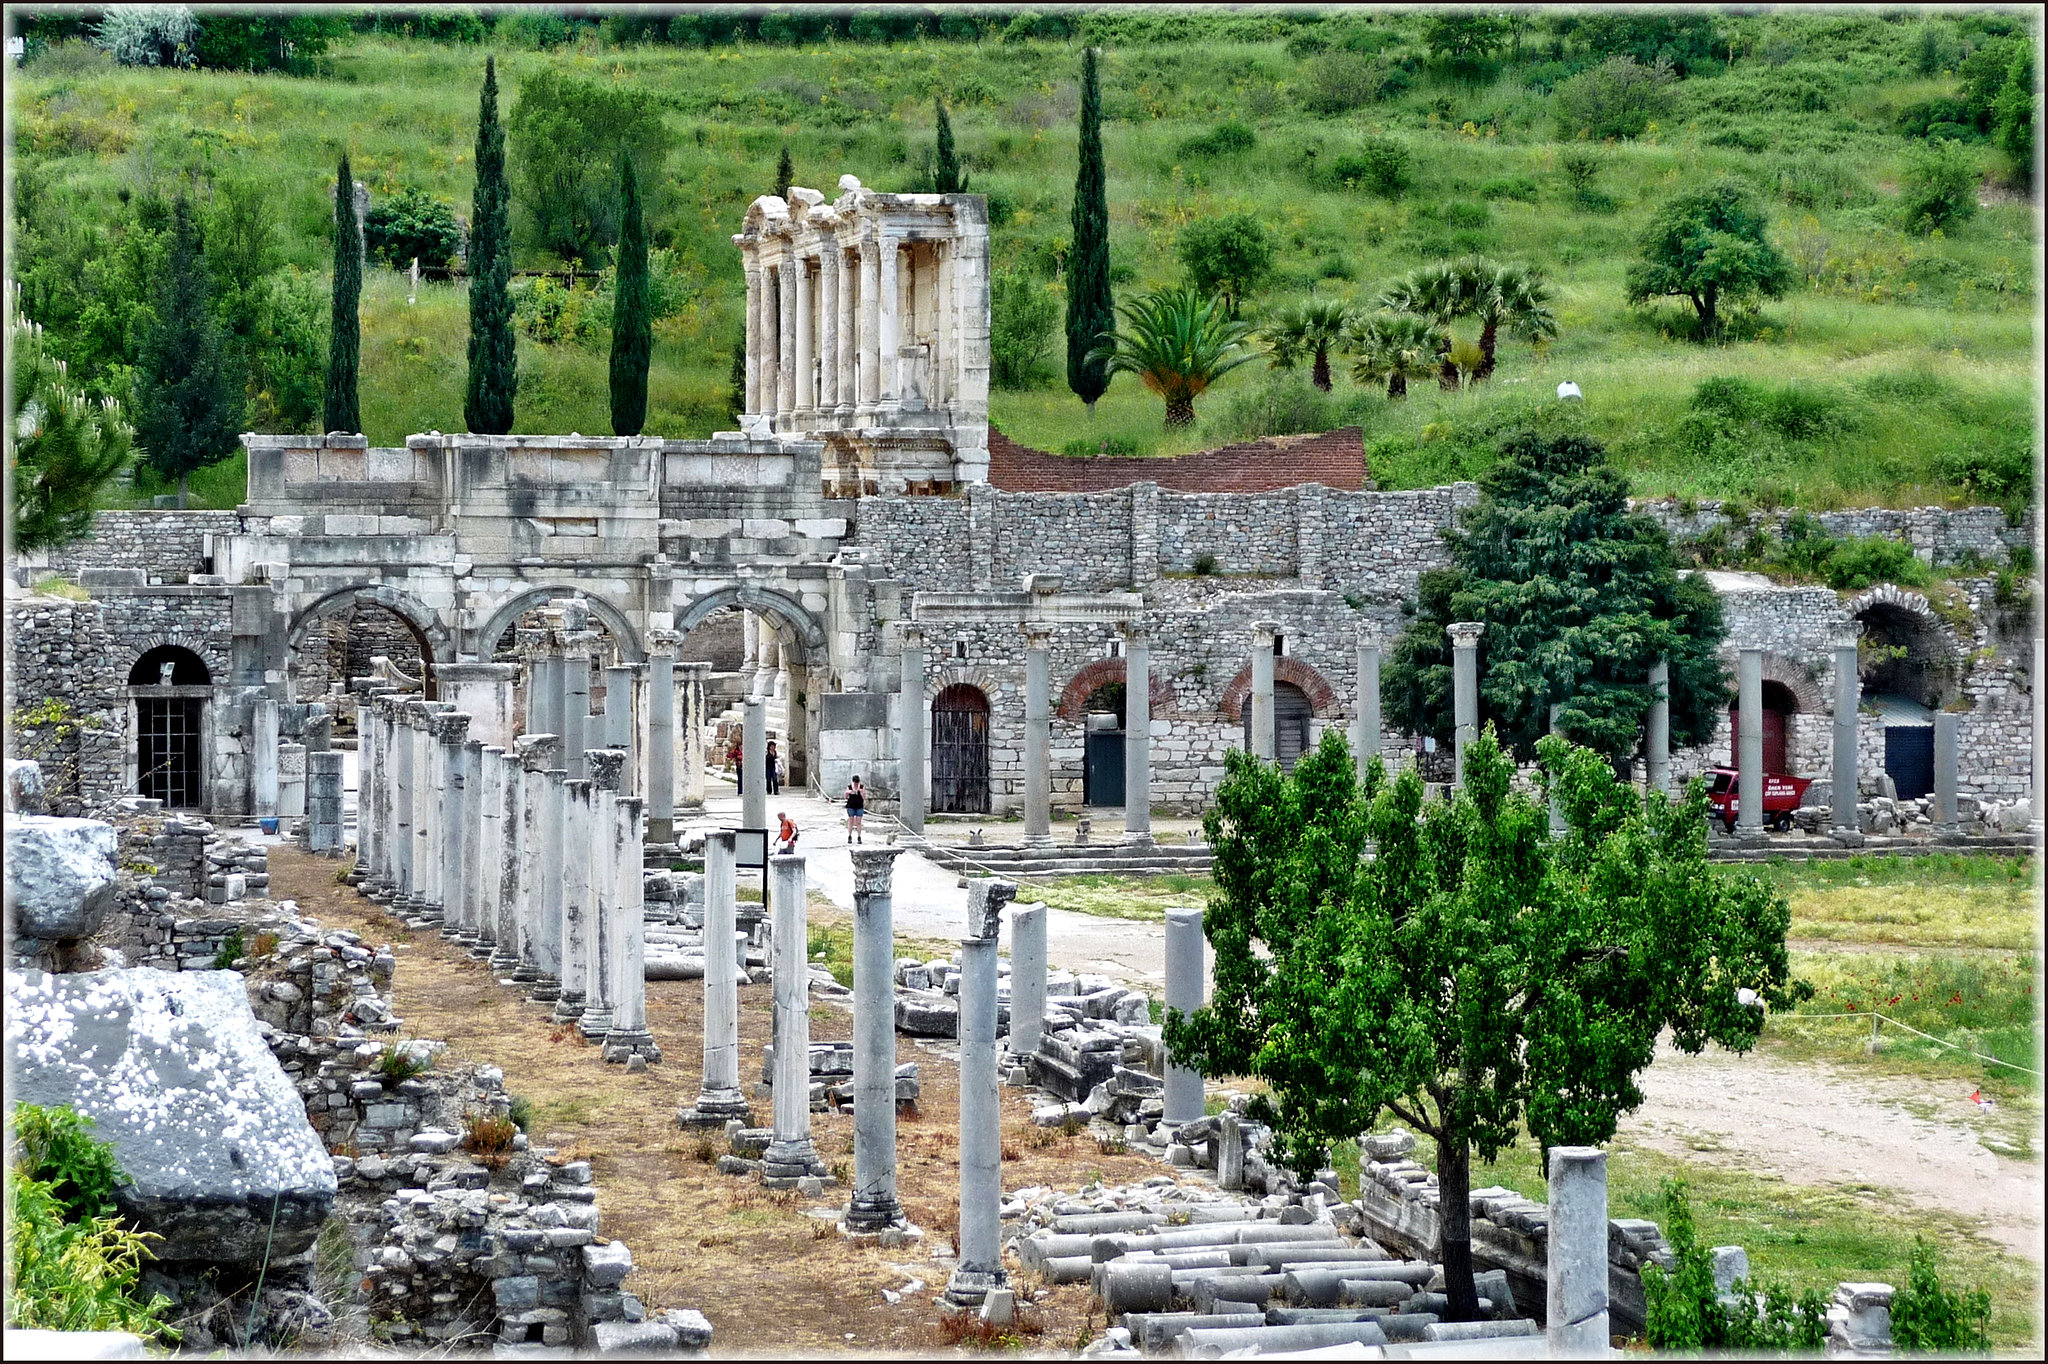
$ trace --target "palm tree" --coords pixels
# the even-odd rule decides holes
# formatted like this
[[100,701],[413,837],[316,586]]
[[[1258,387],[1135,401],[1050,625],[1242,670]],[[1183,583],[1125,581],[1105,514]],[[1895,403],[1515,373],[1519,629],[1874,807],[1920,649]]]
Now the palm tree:
[[1305,357],[1312,360],[1311,383],[1324,392],[1332,391],[1329,351],[1341,342],[1353,318],[1351,306],[1340,300],[1311,298],[1306,302],[1286,307],[1275,313],[1262,329],[1261,338],[1265,341],[1273,368],[1291,369]]
[[1161,290],[1121,307],[1126,327],[1106,335],[1087,359],[1104,363],[1110,372],[1130,372],[1166,400],[1165,426],[1182,428],[1194,422],[1194,400],[1222,376],[1258,357],[1242,344],[1251,331],[1250,324],[1230,318],[1218,301],[1189,286]]
[[[1377,306],[1394,312],[1426,319],[1438,329],[1446,328],[1453,319],[1470,312],[1470,275],[1451,262],[1437,262],[1417,269],[1382,289]],[[1459,385],[1459,371],[1446,354],[1437,370],[1440,388],[1454,391]]]
[[1414,313],[1383,312],[1363,319],[1355,325],[1350,336],[1358,355],[1352,371],[1354,380],[1361,384],[1385,383],[1389,399],[1405,398],[1409,379],[1427,376],[1441,365],[1453,363],[1448,359],[1449,337],[1444,328],[1427,317]]
[[1538,270],[1524,265],[1501,265],[1483,259],[1460,264],[1467,275],[1472,300],[1470,310],[1482,324],[1479,346],[1484,358],[1472,375],[1475,380],[1488,379],[1494,370],[1498,332],[1504,328],[1525,341],[1548,340],[1557,334],[1556,318],[1549,307],[1555,295]]

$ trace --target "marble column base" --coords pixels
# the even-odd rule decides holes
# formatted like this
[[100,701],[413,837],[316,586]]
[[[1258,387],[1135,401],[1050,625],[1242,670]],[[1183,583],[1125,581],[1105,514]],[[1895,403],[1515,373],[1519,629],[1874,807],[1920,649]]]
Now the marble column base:
[[650,845],[666,845],[674,842],[674,822],[672,818],[649,818],[646,822],[646,827],[643,843]]
[[556,997],[552,1020],[557,1023],[568,1023],[578,1021],[585,1011],[585,997],[583,992],[560,990]]
[[850,1235],[875,1234],[894,1228],[907,1230],[910,1226],[897,1199],[893,1197],[880,1198],[855,1194],[850,1202],[840,1225],[842,1231]]
[[1149,832],[1133,833],[1127,831],[1122,837],[1120,846],[1128,848],[1151,850],[1157,846],[1154,836]]
[[608,1007],[591,1008],[587,1006],[577,1020],[577,1027],[584,1037],[593,1040],[601,1040],[612,1031],[614,1024],[613,1011]]
[[538,979],[538,973],[530,962],[523,960],[512,954],[506,953],[501,957],[493,955],[492,964],[494,971],[500,972],[506,980],[518,985],[530,985]]
[[662,1058],[660,1050],[651,1033],[645,1030],[613,1030],[605,1036],[601,1053],[605,1062],[624,1063],[629,1056],[638,1054],[651,1063],[658,1063]]
[[561,997],[561,987],[558,979],[550,976],[536,974],[529,997],[532,1002],[552,1004]]
[[1053,837],[1050,833],[1043,835],[1024,835],[1020,841],[1020,846],[1026,850],[1037,851],[1051,851],[1057,846]]
[[461,940],[465,932],[459,923],[444,921],[439,929],[439,934],[442,938],[450,940]]
[[[818,1155],[811,1139],[805,1138],[797,1141],[771,1141],[762,1158],[762,1174],[769,1187],[789,1187],[798,1179],[806,1177],[821,1177],[827,1174],[827,1168]],[[769,1181],[787,1181],[786,1185]]]
[[980,1307],[990,1291],[1008,1287],[1006,1273],[999,1269],[991,1272],[955,1268],[940,1299],[941,1307],[956,1310],[974,1310]]
[[679,1111],[677,1117],[678,1126],[686,1129],[709,1128],[723,1129],[727,1122],[736,1119],[746,1126],[752,1126],[752,1110],[745,1098],[737,1088],[701,1091],[694,1104]]

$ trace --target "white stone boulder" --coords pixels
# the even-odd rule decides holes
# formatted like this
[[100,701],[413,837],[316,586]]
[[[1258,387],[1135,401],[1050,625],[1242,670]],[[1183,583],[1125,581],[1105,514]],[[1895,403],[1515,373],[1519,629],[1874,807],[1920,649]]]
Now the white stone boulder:
[[47,796],[44,775],[39,764],[35,760],[5,759],[6,810],[23,814],[42,814]]
[[19,937],[51,941],[86,937],[98,930],[115,901],[118,839],[114,828],[103,821],[28,815],[9,819],[6,836],[6,891],[14,933]]
[[307,1119],[303,1099],[259,1033],[241,975],[225,971],[170,972],[140,968],[59,975],[31,972],[7,974],[6,1047],[12,1101],[72,1107],[92,1120],[95,1136],[110,1142],[127,1181],[116,1193],[122,1211],[135,1226],[164,1238],[151,1247],[159,1259],[258,1265],[267,1248],[272,1261],[309,1249],[337,1192],[333,1162]]

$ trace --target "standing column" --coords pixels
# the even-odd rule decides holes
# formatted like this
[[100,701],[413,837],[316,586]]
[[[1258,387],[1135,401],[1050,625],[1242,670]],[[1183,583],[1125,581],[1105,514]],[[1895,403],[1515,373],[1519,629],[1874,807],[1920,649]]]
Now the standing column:
[[413,757],[415,732],[410,701],[392,701],[392,711],[389,785],[391,811],[389,852],[391,869],[386,898],[393,914],[402,916],[409,905],[412,892],[412,865],[414,837],[412,827],[415,768]]
[[1133,623],[1124,625],[1126,664],[1125,727],[1125,831],[1121,842],[1128,847],[1148,848],[1155,844],[1150,829],[1150,804],[1149,793],[1151,721],[1149,703],[1149,648],[1147,634],[1141,625]]
[[823,414],[835,411],[840,400],[840,342],[843,335],[840,301],[840,280],[843,258],[835,239],[827,237],[819,259],[819,297],[818,314],[820,391],[818,397],[818,408]]
[[611,865],[613,813],[609,803],[617,798],[627,764],[625,750],[611,748],[589,750],[585,761],[592,775],[584,848],[587,859],[585,906],[586,1000],[577,1026],[586,1038],[601,1041],[614,1027],[617,990],[614,941],[619,931],[616,914],[616,873]]
[[1859,767],[1860,665],[1856,637],[1851,635],[1835,644],[1834,657],[1836,692],[1833,721],[1833,752],[1830,785],[1831,819],[1836,830],[1855,831],[1860,829],[1858,806],[1860,792]]
[[815,1148],[812,1136],[810,1093],[808,992],[809,988],[805,859],[797,855],[771,857],[768,896],[773,919],[774,1061],[773,1084],[774,1137],[763,1155],[763,1185],[772,1188],[794,1187],[798,1179],[823,1176],[827,1171]]
[[1356,649],[1358,686],[1357,716],[1353,747],[1358,780],[1363,782],[1372,759],[1380,755],[1382,730],[1380,675],[1380,642],[1376,630],[1369,626],[1361,626]]
[[646,832],[649,843],[668,844],[674,841],[675,775],[674,761],[675,705],[673,641],[658,635],[650,647],[645,697],[646,717],[645,784]]
[[991,935],[962,939],[959,990],[959,1157],[958,1259],[943,1296],[944,1304],[958,1310],[979,1307],[990,1291],[1004,1287],[1007,1281],[1001,1258],[1001,1135],[995,1048],[997,1021],[997,940]]
[[859,292],[858,255],[854,258],[853,269],[849,271],[845,246],[835,242],[832,254],[839,280],[838,307],[838,387],[836,392],[837,414],[842,417],[850,416],[859,398],[858,387],[860,328],[856,303]]
[[460,712],[449,712],[436,717],[436,735],[443,774],[441,796],[438,807],[438,849],[442,914],[440,936],[458,940],[471,930],[463,917],[466,905],[464,878],[468,791],[464,750],[471,716]]
[[899,819],[910,847],[923,844],[928,793],[925,685],[925,642],[921,627],[907,622],[899,626],[901,679],[899,698],[899,730],[898,753]]
[[794,278],[795,364],[796,385],[795,408],[808,416],[815,415],[817,404],[817,371],[814,365],[814,313],[812,297],[812,283],[807,261],[798,257],[789,263]]
[[253,773],[251,797],[254,815],[258,817],[276,817],[279,813],[279,719],[278,702],[264,697],[253,703]]
[[1763,758],[1762,651],[1761,647],[1743,647],[1738,658],[1737,748],[1738,752],[1738,834],[1762,836],[1764,829],[1764,800],[1766,777]]
[[1670,697],[1668,660],[1660,659],[1649,668],[1648,681],[1652,697],[1648,713],[1646,732],[1646,781],[1649,791],[1670,794]]
[[343,848],[343,754],[339,751],[323,751],[306,755],[308,766],[308,850],[314,853],[331,856],[339,855]]
[[1483,622],[1460,622],[1449,625],[1448,632],[1453,643],[1454,697],[1454,785],[1462,790],[1466,747],[1478,736],[1479,695],[1478,678],[1478,644],[1485,628]]
[[776,267],[777,335],[778,371],[776,389],[777,430],[785,429],[782,419],[792,415],[797,405],[797,380],[796,369],[798,334],[796,325],[797,261],[786,256]]
[[[538,856],[534,865],[539,891],[535,904],[536,981],[530,997],[534,1002],[552,1004],[561,998],[565,964],[563,925],[566,887],[565,881],[567,804],[567,769],[552,766],[540,776],[538,811]],[[559,747],[549,754],[552,760],[559,761]]]
[[734,952],[736,879],[734,830],[718,830],[708,834],[705,847],[704,982],[703,1075],[697,1101],[677,1115],[682,1127],[723,1127],[727,1119],[736,1118],[751,1126],[751,1112],[740,1088],[738,1053],[738,968]]
[[901,293],[900,280],[900,244],[895,238],[882,234],[878,246],[879,357],[880,407],[886,414],[899,410],[902,389],[900,378]]
[[562,698],[565,681],[562,657],[557,652],[536,652],[531,658],[529,670],[529,693],[525,733],[561,735]]
[[683,760],[683,788],[680,803],[685,809],[700,810],[704,807],[706,789],[705,710],[705,690],[711,666],[707,661],[678,664],[684,679],[680,699]]
[[860,320],[858,398],[862,418],[873,418],[874,409],[880,398],[880,340],[881,336],[880,281],[881,242],[873,238],[865,238],[859,242],[860,296],[859,300]]
[[[1568,829],[1558,797],[1553,793],[1548,802],[1548,813],[1549,831],[1552,837],[1561,837]],[[1560,726],[1562,713],[1564,708],[1562,703],[1552,703],[1548,710],[1548,733],[1562,737]]]
[[745,395],[745,410],[749,415],[763,412],[761,373],[762,359],[762,271],[750,262],[745,272],[746,292],[744,379]]
[[1953,711],[1936,711],[1934,729],[1934,795],[1932,822],[1940,832],[1952,834],[1959,831],[1958,803],[1957,799],[1959,779],[1959,715]]
[[483,744],[475,739],[466,739],[458,752],[462,782],[462,826],[460,856],[460,877],[462,912],[462,942],[469,947],[472,958],[487,958],[493,938],[492,927],[487,918],[487,899],[482,882],[486,871],[483,822],[487,802],[482,779]]
[[1267,762],[1276,761],[1274,694],[1275,647],[1280,625],[1271,621],[1258,621],[1253,624],[1253,646],[1251,662],[1251,743],[1253,756]]
[[357,711],[358,749],[358,816],[356,830],[356,883],[359,893],[369,895],[383,875],[380,850],[377,805],[381,781],[380,768],[384,740],[379,709],[372,694],[359,686]]
[[[548,772],[558,760],[559,738],[552,735],[527,735],[515,742],[519,794],[517,823],[512,827],[518,859],[515,940],[512,948],[518,958],[510,977],[518,985],[537,985],[546,976],[552,978],[552,970],[544,970],[549,875],[545,854]],[[537,987],[533,998],[541,998]]]
[[565,641],[562,726],[565,766],[571,779],[585,779],[587,775],[583,756],[590,732],[589,691],[590,657],[585,631],[574,630]]
[[448,905],[444,895],[445,867],[441,855],[447,836],[442,812],[451,773],[447,762],[448,746],[436,719],[447,708],[441,703],[422,703],[422,731],[419,737],[422,777],[416,798],[415,828],[417,836],[416,880],[419,892],[415,910],[427,926],[438,927],[446,923]]
[[636,747],[636,698],[638,666],[630,664],[619,664],[605,668],[606,698],[603,732],[603,748],[620,751],[627,759],[617,788],[622,794],[638,789],[634,779],[635,767],[631,759]]
[[303,820],[306,814],[306,784],[308,747],[303,743],[281,742],[278,747],[278,798],[277,813],[281,820],[281,832],[291,834],[294,821]]
[[[487,911],[495,920],[493,950],[489,961],[493,974],[503,980],[512,976],[520,966],[521,899],[524,893],[522,859],[522,820],[523,800],[522,773],[515,750],[499,749],[495,762],[498,769],[495,837],[486,844],[493,870],[486,873],[486,884],[494,889]],[[492,762],[487,749],[486,762]]]
[[850,849],[854,875],[854,1022],[855,1158],[854,1185],[842,1227],[849,1232],[876,1232],[905,1221],[897,1198],[894,999],[893,862],[902,849],[864,845]]
[[[1174,907],[1167,910],[1165,932],[1166,1008],[1189,1016],[1202,1007],[1204,996],[1205,945],[1203,933],[1203,910],[1199,907]],[[1169,1054],[1164,1077],[1164,1122],[1170,1126],[1197,1120],[1204,1115],[1203,1081],[1199,1072],[1175,1064]]]
[[1610,1236],[1604,1151],[1594,1146],[1559,1146],[1549,1152],[1546,1300],[1547,1316],[1546,1335],[1547,1353],[1553,1358],[1602,1358],[1610,1353],[1608,1249]]
[[1024,817],[1023,847],[1031,849],[1049,849],[1054,845],[1050,832],[1050,731],[1051,717],[1049,644],[1053,634],[1049,625],[1029,621],[1020,627],[1026,642],[1025,665],[1025,739],[1023,809]]
[[499,937],[498,908],[504,899],[503,812],[503,748],[493,745],[478,745],[475,757],[475,801],[471,827],[475,835],[470,845],[474,850],[470,864],[474,871],[465,878],[472,895],[477,938],[471,952],[472,958],[490,960],[497,956]]
[[644,964],[644,903],[642,799],[622,796],[608,802],[610,827],[606,834],[611,848],[610,868],[614,877],[613,910],[619,930],[613,937],[614,966],[612,975],[617,987],[612,1028],[603,1041],[602,1054],[606,1062],[623,1062],[635,1054],[653,1064],[663,1059],[646,1023]]
[[[1039,903],[1014,906],[1011,912],[1011,1013],[1008,1048],[1014,1062],[1023,1063],[1037,1052],[1043,1033],[1047,985],[1046,905]],[[1028,1082],[1028,1074],[1019,1079]]]
[[766,781],[766,750],[765,699],[750,696],[743,703],[742,760],[742,814],[741,827],[756,830],[768,828]]
[[570,778],[564,784],[561,878],[562,891],[560,991],[551,1018],[559,1024],[578,1021],[586,1009],[589,995],[591,840],[594,823],[592,783],[586,778]]

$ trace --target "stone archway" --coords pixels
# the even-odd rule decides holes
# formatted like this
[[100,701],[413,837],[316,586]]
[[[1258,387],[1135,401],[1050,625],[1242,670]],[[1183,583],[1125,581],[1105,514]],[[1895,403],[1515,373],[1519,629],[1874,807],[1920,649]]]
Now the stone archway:
[[587,605],[593,617],[600,621],[618,646],[624,662],[642,662],[646,656],[641,638],[628,616],[611,602],[570,585],[534,588],[510,598],[497,608],[474,637],[476,655],[480,661],[490,661],[502,636],[523,616],[555,599],[572,596]]
[[[1315,717],[1326,719],[1338,716],[1340,709],[1336,691],[1317,670],[1297,658],[1282,656],[1274,659],[1274,682],[1290,684],[1303,692]],[[1234,722],[1241,721],[1247,707],[1251,684],[1251,667],[1247,663],[1224,689],[1219,708],[1225,717]]]
[[719,588],[695,598],[675,613],[675,631],[679,634],[687,633],[721,610],[740,609],[766,617],[779,624],[800,649],[807,667],[822,661],[826,655],[827,636],[823,627],[801,602],[785,592],[751,583],[740,583]]
[[322,596],[300,611],[289,628],[287,650],[295,656],[311,629],[329,618],[362,609],[381,610],[397,620],[413,636],[422,665],[423,694],[428,700],[437,698],[436,666],[457,661],[455,635],[433,610],[414,597],[387,586],[358,586],[340,589]]
[[[1089,701],[1103,686],[1126,682],[1126,658],[1117,656],[1095,660],[1077,670],[1063,689],[1055,709],[1057,717],[1072,723],[1084,723]],[[1148,673],[1150,715],[1156,718],[1169,713],[1173,708],[1175,693],[1171,679],[1155,670]]]
[[[752,582],[739,582],[721,586],[677,605],[674,615],[674,633],[681,640],[725,612],[740,612],[761,634],[749,634],[737,683],[743,691],[767,700],[770,736],[779,735],[787,783],[798,788],[810,785],[820,770],[818,738],[824,712],[820,692],[830,687],[826,631],[810,611],[792,594]],[[710,707],[720,734],[737,735],[737,711],[714,700]],[[729,688],[732,675],[723,675]]]
[[1844,606],[1849,615],[1863,625],[1860,669],[1865,695],[1896,694],[1937,710],[1951,698],[1967,651],[1952,629],[1937,616],[1924,596],[1885,583],[1852,599]]

